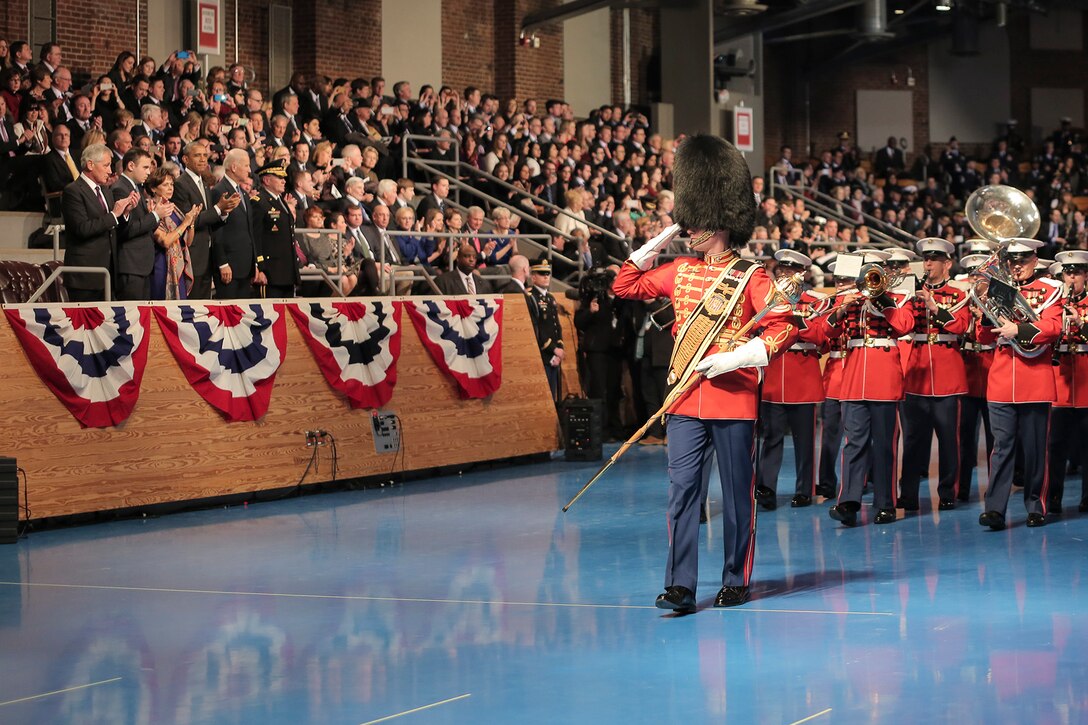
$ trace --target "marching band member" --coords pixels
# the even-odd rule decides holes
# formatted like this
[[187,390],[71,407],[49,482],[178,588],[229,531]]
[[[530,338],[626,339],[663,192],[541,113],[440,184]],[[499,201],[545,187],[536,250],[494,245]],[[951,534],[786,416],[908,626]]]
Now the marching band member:
[[[842,378],[846,355],[846,336],[844,331],[838,335],[825,338],[821,351],[827,353],[822,376],[825,399],[821,407],[821,444],[819,460],[819,482],[816,488],[817,495],[830,499],[836,497],[839,483],[836,468],[842,442],[841,394]],[[829,312],[840,305],[847,296],[856,290],[854,278],[835,275],[836,292],[828,308]],[[832,262],[828,270],[834,275],[837,263]]]
[[939,510],[954,509],[959,465],[959,426],[961,397],[967,392],[966,372],[960,350],[961,336],[966,332],[970,317],[967,307],[968,296],[965,291],[948,283],[954,245],[942,239],[928,238],[917,242],[917,249],[923,257],[926,276],[911,303],[915,316],[911,353],[904,380],[905,398],[902,408],[904,433],[903,468],[900,480],[900,502],[906,511],[918,511],[920,478],[928,471],[931,436],[936,432],[939,464],[938,487]]
[[[893,247],[886,250],[888,257],[885,265],[889,273],[898,273],[905,276],[912,274],[910,263],[918,259],[918,254],[907,248]],[[904,374],[906,374],[912,349],[914,345],[914,335],[909,333],[898,338],[897,343]],[[926,457],[928,461],[928,444],[926,450]],[[900,411],[902,416],[902,405],[900,405]]]
[[[796,478],[795,493],[791,501],[791,507],[809,506],[816,491],[816,423],[817,405],[825,400],[820,368],[820,348],[824,340],[821,329],[807,326],[806,319],[825,311],[829,302],[827,295],[806,288],[794,310],[799,319],[799,338],[782,356],[774,358],[769,364],[765,374],[760,407],[761,446],[756,493],[757,499],[763,508],[773,510],[776,506],[776,485],[782,462],[787,424],[794,444]],[[794,250],[784,249],[775,253],[775,278],[805,273],[812,265],[810,258]]]
[[[990,420],[994,435],[994,449],[990,460],[989,483],[979,524],[998,531],[1005,527],[1005,516],[1013,482],[1014,466],[1019,443],[1024,479],[1024,497],[1028,527],[1044,526],[1045,522],[1047,489],[1047,438],[1051,405],[1056,398],[1055,377],[1051,369],[1052,357],[1049,347],[1061,334],[1062,287],[1048,278],[1033,279],[1037,259],[1036,250],[1044,243],[1039,240],[1018,237],[1010,241],[1006,249],[1010,271],[1021,293],[1040,319],[1034,322],[1020,322],[1002,318],[998,327],[985,318],[978,329],[978,341],[983,344],[997,343],[987,383],[987,397]],[[1025,353],[1025,349],[1037,348],[1033,357]]]
[[[1088,251],[1075,250],[1057,253],[1055,264],[1060,265],[1067,293],[1063,311],[1061,336],[1056,344],[1053,368],[1056,386],[1056,401],[1051,414],[1048,509],[1054,513],[1061,513],[1066,467],[1070,451],[1075,448],[1083,453],[1088,447],[1088,323],[1088,295],[1085,290],[1088,277]],[[1079,508],[1082,512],[1088,510],[1088,501],[1083,492]]]
[[[848,526],[856,525],[864,484],[871,471],[874,489],[875,523],[884,524],[896,521],[895,473],[898,438],[897,406],[903,395],[903,373],[896,338],[908,333],[914,327],[914,313],[904,296],[888,292],[886,288],[871,291],[874,296],[868,298],[857,292],[846,295],[840,308],[821,320],[829,327],[824,333],[833,337],[845,331],[847,338],[847,351],[841,391],[843,428],[845,439],[841,456],[841,483],[837,502],[829,511],[830,516]],[[884,251],[864,251],[862,262],[882,264],[887,256]],[[843,260],[841,255],[837,262],[840,270]]]
[[[993,450],[993,438],[986,400],[986,383],[993,359],[994,345],[979,343],[977,337],[979,322],[975,315],[971,313],[968,329],[964,336],[963,355],[967,392],[961,399],[959,428],[960,436],[960,465],[957,498],[958,502],[969,502],[972,476],[977,464],[980,420],[985,434],[987,461]],[[975,280],[974,271],[989,258],[990,252],[966,255],[959,262],[967,274],[967,282],[972,285]]]
[[[683,385],[693,374],[704,376],[673,407],[667,421],[669,474],[668,515],[669,549],[665,575],[665,591],[656,599],[656,607],[683,613],[694,612],[698,567],[699,508],[703,497],[704,450],[711,445],[716,453],[723,495],[722,510],[725,564],[715,606],[734,606],[747,602],[754,555],[754,426],[758,411],[758,386],[762,367],[792,344],[798,329],[789,307],[777,308],[762,319],[759,334],[736,341],[733,336],[773,298],[773,283],[763,267],[737,254],[747,243],[754,227],[755,209],[747,163],[735,147],[717,136],[697,135],[684,141],[675,155],[674,183],[676,224],[632,253],[612,284],[617,296],[629,299],[671,298],[674,306],[676,339],[670,366],[670,383]],[[703,260],[682,258],[653,269],[654,259],[681,227],[691,230],[691,248],[706,255]]]

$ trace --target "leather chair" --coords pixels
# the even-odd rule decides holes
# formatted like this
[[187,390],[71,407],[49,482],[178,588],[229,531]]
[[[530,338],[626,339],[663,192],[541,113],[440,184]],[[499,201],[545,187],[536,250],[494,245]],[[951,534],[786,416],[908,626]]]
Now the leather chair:
[[[60,267],[60,262],[49,262],[43,265],[13,260],[0,260],[0,302],[7,304],[26,303],[58,265]],[[52,302],[64,302],[68,300],[67,292],[58,278],[38,301],[43,303]]]

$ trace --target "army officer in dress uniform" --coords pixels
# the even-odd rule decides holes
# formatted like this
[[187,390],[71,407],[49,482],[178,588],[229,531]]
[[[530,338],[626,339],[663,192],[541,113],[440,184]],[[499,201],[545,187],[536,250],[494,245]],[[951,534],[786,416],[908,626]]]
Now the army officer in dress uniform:
[[547,255],[541,255],[530,267],[530,285],[527,290],[530,304],[533,310],[533,318],[538,345],[542,358],[553,400],[558,400],[561,364],[565,354],[558,312],[558,303],[548,290],[551,281],[552,271],[551,263]]
[[257,171],[262,185],[259,193],[252,200],[254,219],[254,235],[258,253],[258,274],[254,285],[264,285],[264,296],[270,298],[293,298],[299,279],[298,265],[294,247],[294,206],[283,203],[283,197],[286,187],[286,167],[283,161],[275,161],[264,165]]

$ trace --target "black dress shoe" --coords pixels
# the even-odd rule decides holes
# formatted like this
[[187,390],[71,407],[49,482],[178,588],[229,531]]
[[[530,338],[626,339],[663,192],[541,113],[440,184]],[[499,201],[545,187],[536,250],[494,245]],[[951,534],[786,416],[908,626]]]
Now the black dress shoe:
[[806,507],[812,505],[812,499],[809,495],[803,494],[796,494],[791,500],[791,507]]
[[1082,500],[1078,506],[1078,511],[1082,513],[1088,512],[1088,500]]
[[819,485],[815,489],[815,495],[827,498],[836,498],[837,494],[835,488],[831,486]]
[[969,503],[970,499],[969,494],[965,495],[960,494],[956,498],[957,501],[963,503]]
[[708,521],[707,509],[705,505],[700,507],[699,512],[699,520],[700,524],[706,524]]
[[832,519],[839,521],[846,526],[851,527],[857,525],[857,512],[847,507],[846,504],[837,504],[829,509],[829,514]]
[[1002,530],[1006,527],[1005,518],[1000,512],[994,511],[987,511],[979,516],[979,525],[986,526],[996,531]]
[[874,520],[876,524],[886,524],[895,522],[897,518],[895,509],[882,509],[877,514]]
[[944,511],[945,510],[952,510],[956,508],[956,501],[953,499],[940,499],[938,506],[938,510]]
[[1043,527],[1046,523],[1045,514],[1034,512],[1028,514],[1026,525],[1029,527]]
[[769,511],[777,509],[777,497],[776,492],[769,488],[761,485],[756,487],[755,496],[760,506]]
[[694,612],[696,608],[696,604],[694,592],[687,588],[682,586],[668,586],[663,593],[658,596],[654,605],[660,609],[670,610],[680,613],[689,613]]
[[905,511],[910,512],[915,512],[919,511],[919,503],[917,499],[900,499],[899,504]]
[[739,586],[723,586],[717,595],[714,605],[716,607],[728,607],[741,605],[748,601],[750,596],[749,587]]
[[1057,514],[1063,514],[1063,508],[1062,503],[1060,499],[1051,499],[1048,504],[1048,509],[1050,513]]

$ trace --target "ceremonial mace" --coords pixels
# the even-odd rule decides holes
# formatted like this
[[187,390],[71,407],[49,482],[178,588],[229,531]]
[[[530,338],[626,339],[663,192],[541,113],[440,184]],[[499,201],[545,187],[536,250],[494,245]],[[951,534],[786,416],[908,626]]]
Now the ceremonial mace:
[[[672,390],[661,407],[625,442],[567,504],[561,509],[566,513],[571,507],[627,450],[644,436],[657,419],[667,414],[703,377],[702,373],[693,372],[688,378]],[[729,348],[752,329],[759,321],[780,304],[788,304],[791,308],[799,302],[802,292],[802,272],[776,280],[773,284],[771,298],[765,306],[743,326],[730,336],[726,344]]]

